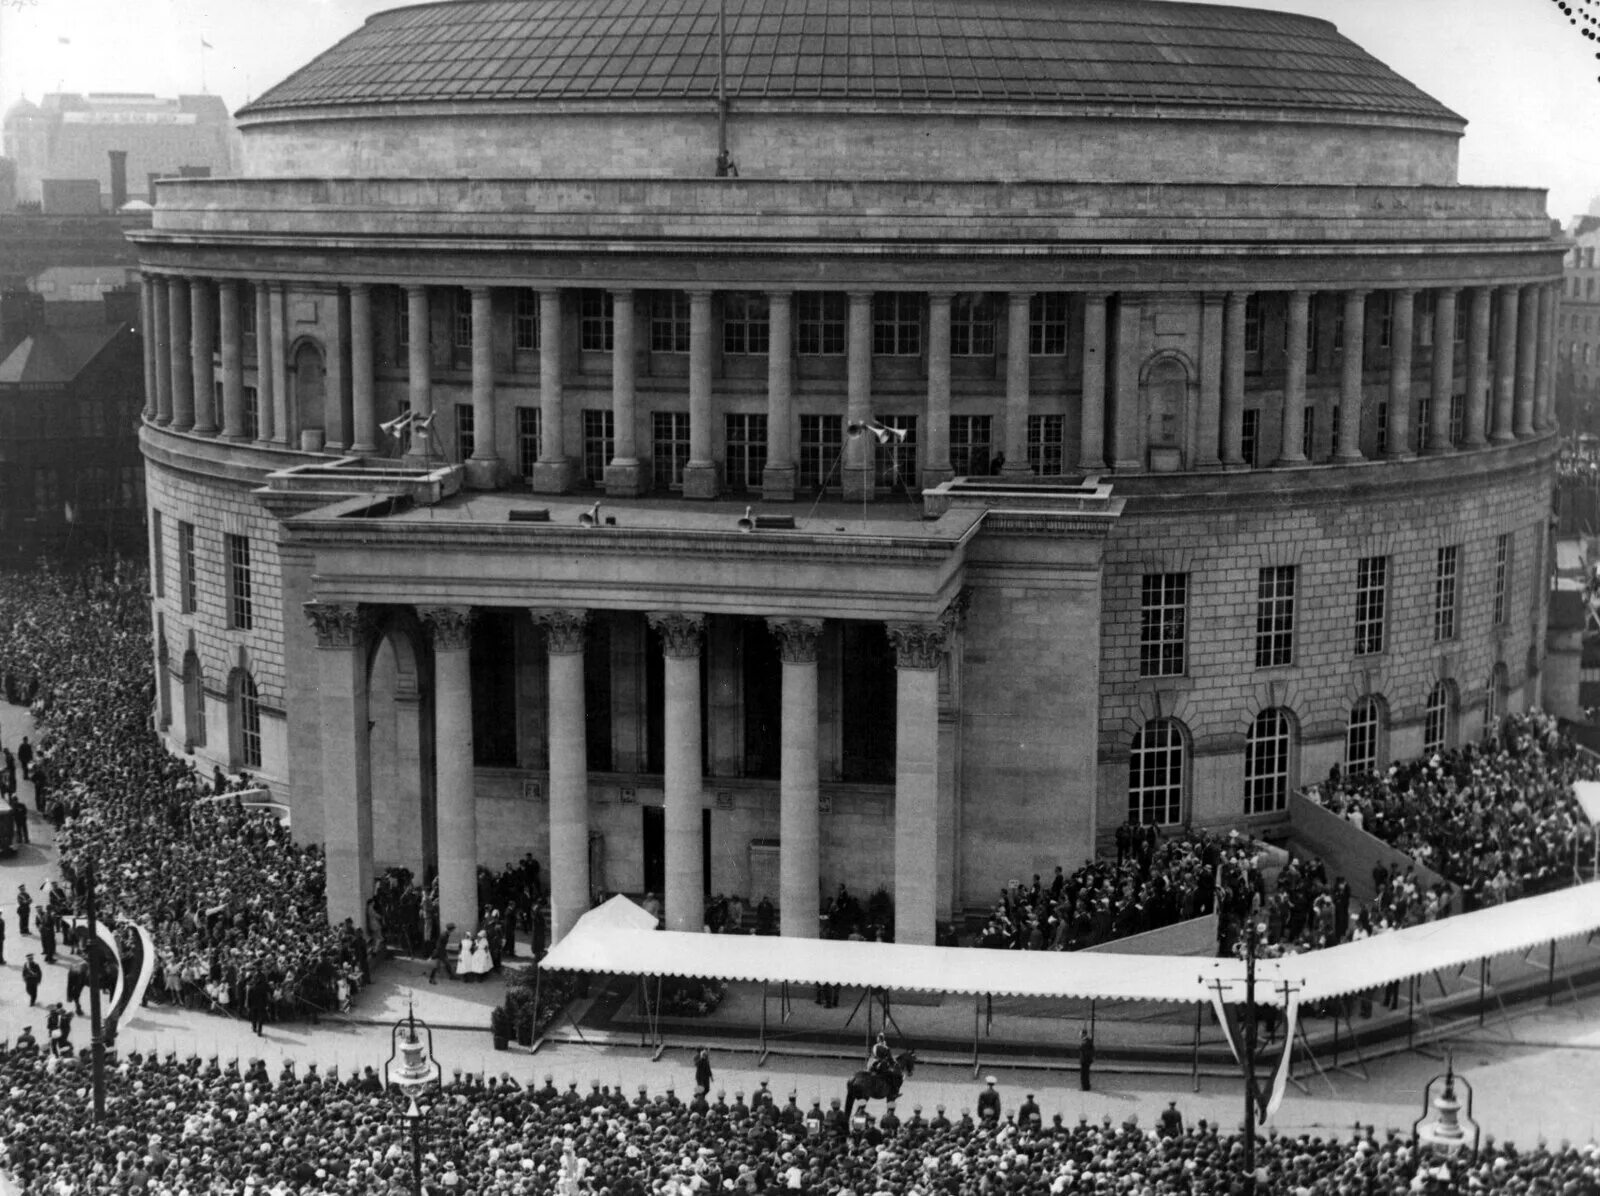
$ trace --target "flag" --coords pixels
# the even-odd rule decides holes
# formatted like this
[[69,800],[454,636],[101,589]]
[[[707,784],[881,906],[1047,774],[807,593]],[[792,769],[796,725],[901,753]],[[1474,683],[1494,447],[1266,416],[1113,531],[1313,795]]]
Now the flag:
[[210,49],[215,48],[201,36],[200,43],[203,49]]
[[58,43],[64,45],[70,45],[71,43],[70,39],[65,37],[58,37]]

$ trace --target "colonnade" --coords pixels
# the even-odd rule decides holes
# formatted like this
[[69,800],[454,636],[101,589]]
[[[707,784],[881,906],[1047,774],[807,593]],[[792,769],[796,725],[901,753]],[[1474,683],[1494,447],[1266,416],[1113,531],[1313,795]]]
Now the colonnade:
[[[330,918],[362,918],[373,880],[367,676],[375,610],[351,604],[309,602],[304,607],[317,639]],[[894,858],[897,942],[933,944],[937,909],[938,790],[937,786],[938,670],[960,613],[958,603],[934,621],[887,623],[897,667]],[[561,938],[590,906],[588,776],[583,668],[591,612],[570,608],[532,608],[533,619],[547,631],[549,880],[553,940]],[[819,618],[773,617],[767,620],[782,660],[780,782],[780,931],[786,937],[818,936],[821,822],[818,756],[818,650],[824,624]],[[433,606],[415,612],[433,646],[440,921],[464,931],[477,924],[477,850],[470,671],[471,607]],[[698,612],[653,611],[646,618],[660,636],[664,655],[665,753],[663,782],[666,928],[698,932],[704,920],[701,844],[702,777],[700,666],[707,615]]]
[[[1507,443],[1552,429],[1557,281],[1432,289],[1432,345],[1454,347],[1457,304],[1467,306],[1464,409],[1460,439],[1453,438],[1454,352],[1433,352],[1431,375],[1418,381],[1412,365],[1418,288],[1390,288],[1386,458],[1411,455],[1413,387],[1427,387],[1431,426],[1419,430],[1424,454]],[[174,431],[247,440],[242,341],[251,310],[257,356],[271,365],[256,372],[258,443],[286,445],[291,431],[284,282],[188,277],[147,273],[147,418]],[[1245,462],[1248,291],[1202,292],[1194,469],[1242,468],[1249,464],[1302,465],[1311,290],[1289,291],[1279,444]],[[1155,296],[1127,290],[1082,292],[1080,390],[1078,470],[1136,473],[1145,467],[1140,398],[1140,312]],[[378,451],[372,285],[360,281],[318,291],[336,304],[335,343],[324,346],[331,385],[325,420],[326,449],[360,454]],[[568,490],[583,449],[567,419],[563,290],[539,290],[539,401],[543,437],[531,485],[545,493]],[[611,398],[615,438],[604,481],[609,493],[637,494],[647,485],[636,442],[638,316],[633,288],[612,289]],[[691,289],[688,388],[690,452],[683,479],[687,497],[715,496],[713,291]],[[500,483],[491,287],[470,285],[472,452],[467,464],[469,485],[486,488]],[[927,291],[929,341],[920,456],[922,486],[952,477],[948,429],[951,410],[951,307],[956,291]],[[1033,397],[1029,346],[1031,290],[1007,291],[1004,392],[998,419],[1007,473],[1028,473],[1027,423]],[[1334,461],[1360,462],[1367,312],[1375,291],[1354,289],[1341,292],[1343,338]],[[792,497],[795,483],[794,352],[767,353],[768,462],[762,488],[768,498]],[[847,292],[844,407],[848,421],[866,421],[873,415],[873,291]],[[409,410],[422,417],[434,410],[428,285],[405,286]],[[842,482],[847,497],[869,497],[874,487],[870,437],[846,440]],[[771,344],[794,346],[795,291],[766,292]],[[1490,346],[1491,308],[1497,309],[1498,341]],[[220,367],[220,412],[212,383]]]

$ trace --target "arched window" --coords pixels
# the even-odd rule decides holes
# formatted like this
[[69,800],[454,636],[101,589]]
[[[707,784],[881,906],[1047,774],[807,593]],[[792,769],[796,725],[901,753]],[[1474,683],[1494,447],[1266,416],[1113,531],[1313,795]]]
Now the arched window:
[[1245,767],[1245,813],[1249,815],[1276,812],[1286,808],[1291,768],[1292,725],[1289,714],[1283,708],[1266,709],[1257,715],[1247,736]]
[[1431,755],[1445,750],[1450,747],[1454,736],[1454,707],[1452,688],[1448,681],[1439,681],[1429,692],[1425,709],[1423,755]]
[[1347,729],[1345,751],[1345,771],[1348,776],[1375,772],[1380,764],[1382,720],[1381,705],[1375,697],[1367,697],[1358,702],[1350,713]]
[[257,688],[250,673],[241,669],[236,673],[233,689],[234,738],[231,747],[231,756],[235,766],[242,768],[259,768],[262,764],[260,707]]
[[1129,760],[1128,817],[1133,824],[1173,825],[1182,821],[1185,766],[1185,746],[1183,730],[1174,719],[1159,718],[1149,721],[1133,738]]
[[205,717],[203,675],[197,655],[190,650],[184,658],[183,675],[186,743],[190,746],[203,746],[206,742],[206,722]]

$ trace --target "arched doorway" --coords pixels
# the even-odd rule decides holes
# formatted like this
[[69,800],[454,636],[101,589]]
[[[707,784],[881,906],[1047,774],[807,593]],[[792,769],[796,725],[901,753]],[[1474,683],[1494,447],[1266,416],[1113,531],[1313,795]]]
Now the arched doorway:
[[389,615],[379,626],[368,656],[367,709],[373,867],[375,876],[392,867],[403,867],[425,885],[436,875],[438,856],[434,775],[432,688],[420,627],[402,611]]
[[305,433],[313,433],[319,449],[325,428],[325,363],[322,349],[308,339],[297,346],[292,358],[295,402],[292,414],[303,444],[309,447]]

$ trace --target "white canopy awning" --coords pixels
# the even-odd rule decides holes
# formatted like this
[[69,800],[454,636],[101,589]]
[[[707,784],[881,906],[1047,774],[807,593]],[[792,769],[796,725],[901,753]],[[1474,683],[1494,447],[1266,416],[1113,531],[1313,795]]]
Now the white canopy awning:
[[1300,1000],[1315,1001],[1369,989],[1395,981],[1470,964],[1485,958],[1524,952],[1539,945],[1584,935],[1600,928],[1600,885],[1590,883],[1368,938],[1277,960],[1282,976],[1305,985]]
[[[659,931],[652,916],[620,895],[587,914],[545,958],[542,966],[554,970],[797,984],[831,983],[888,990],[1116,1001],[1188,1002],[1209,1001],[1213,983],[1222,982],[1227,1002],[1244,1000],[1245,966],[1242,960],[1071,952],[1037,952]],[[1318,951],[1258,963],[1256,1000],[1281,1005],[1283,982],[1298,985],[1302,1002],[1326,999],[1600,930],[1600,884],[1591,883]]]
[[975,948],[942,948],[883,943],[657,931],[652,917],[619,895],[585,916],[542,961],[545,969],[797,984],[832,983],[889,990],[1188,1003],[1210,999],[1206,983],[1243,970],[1237,961],[1183,957],[1010,951]]

